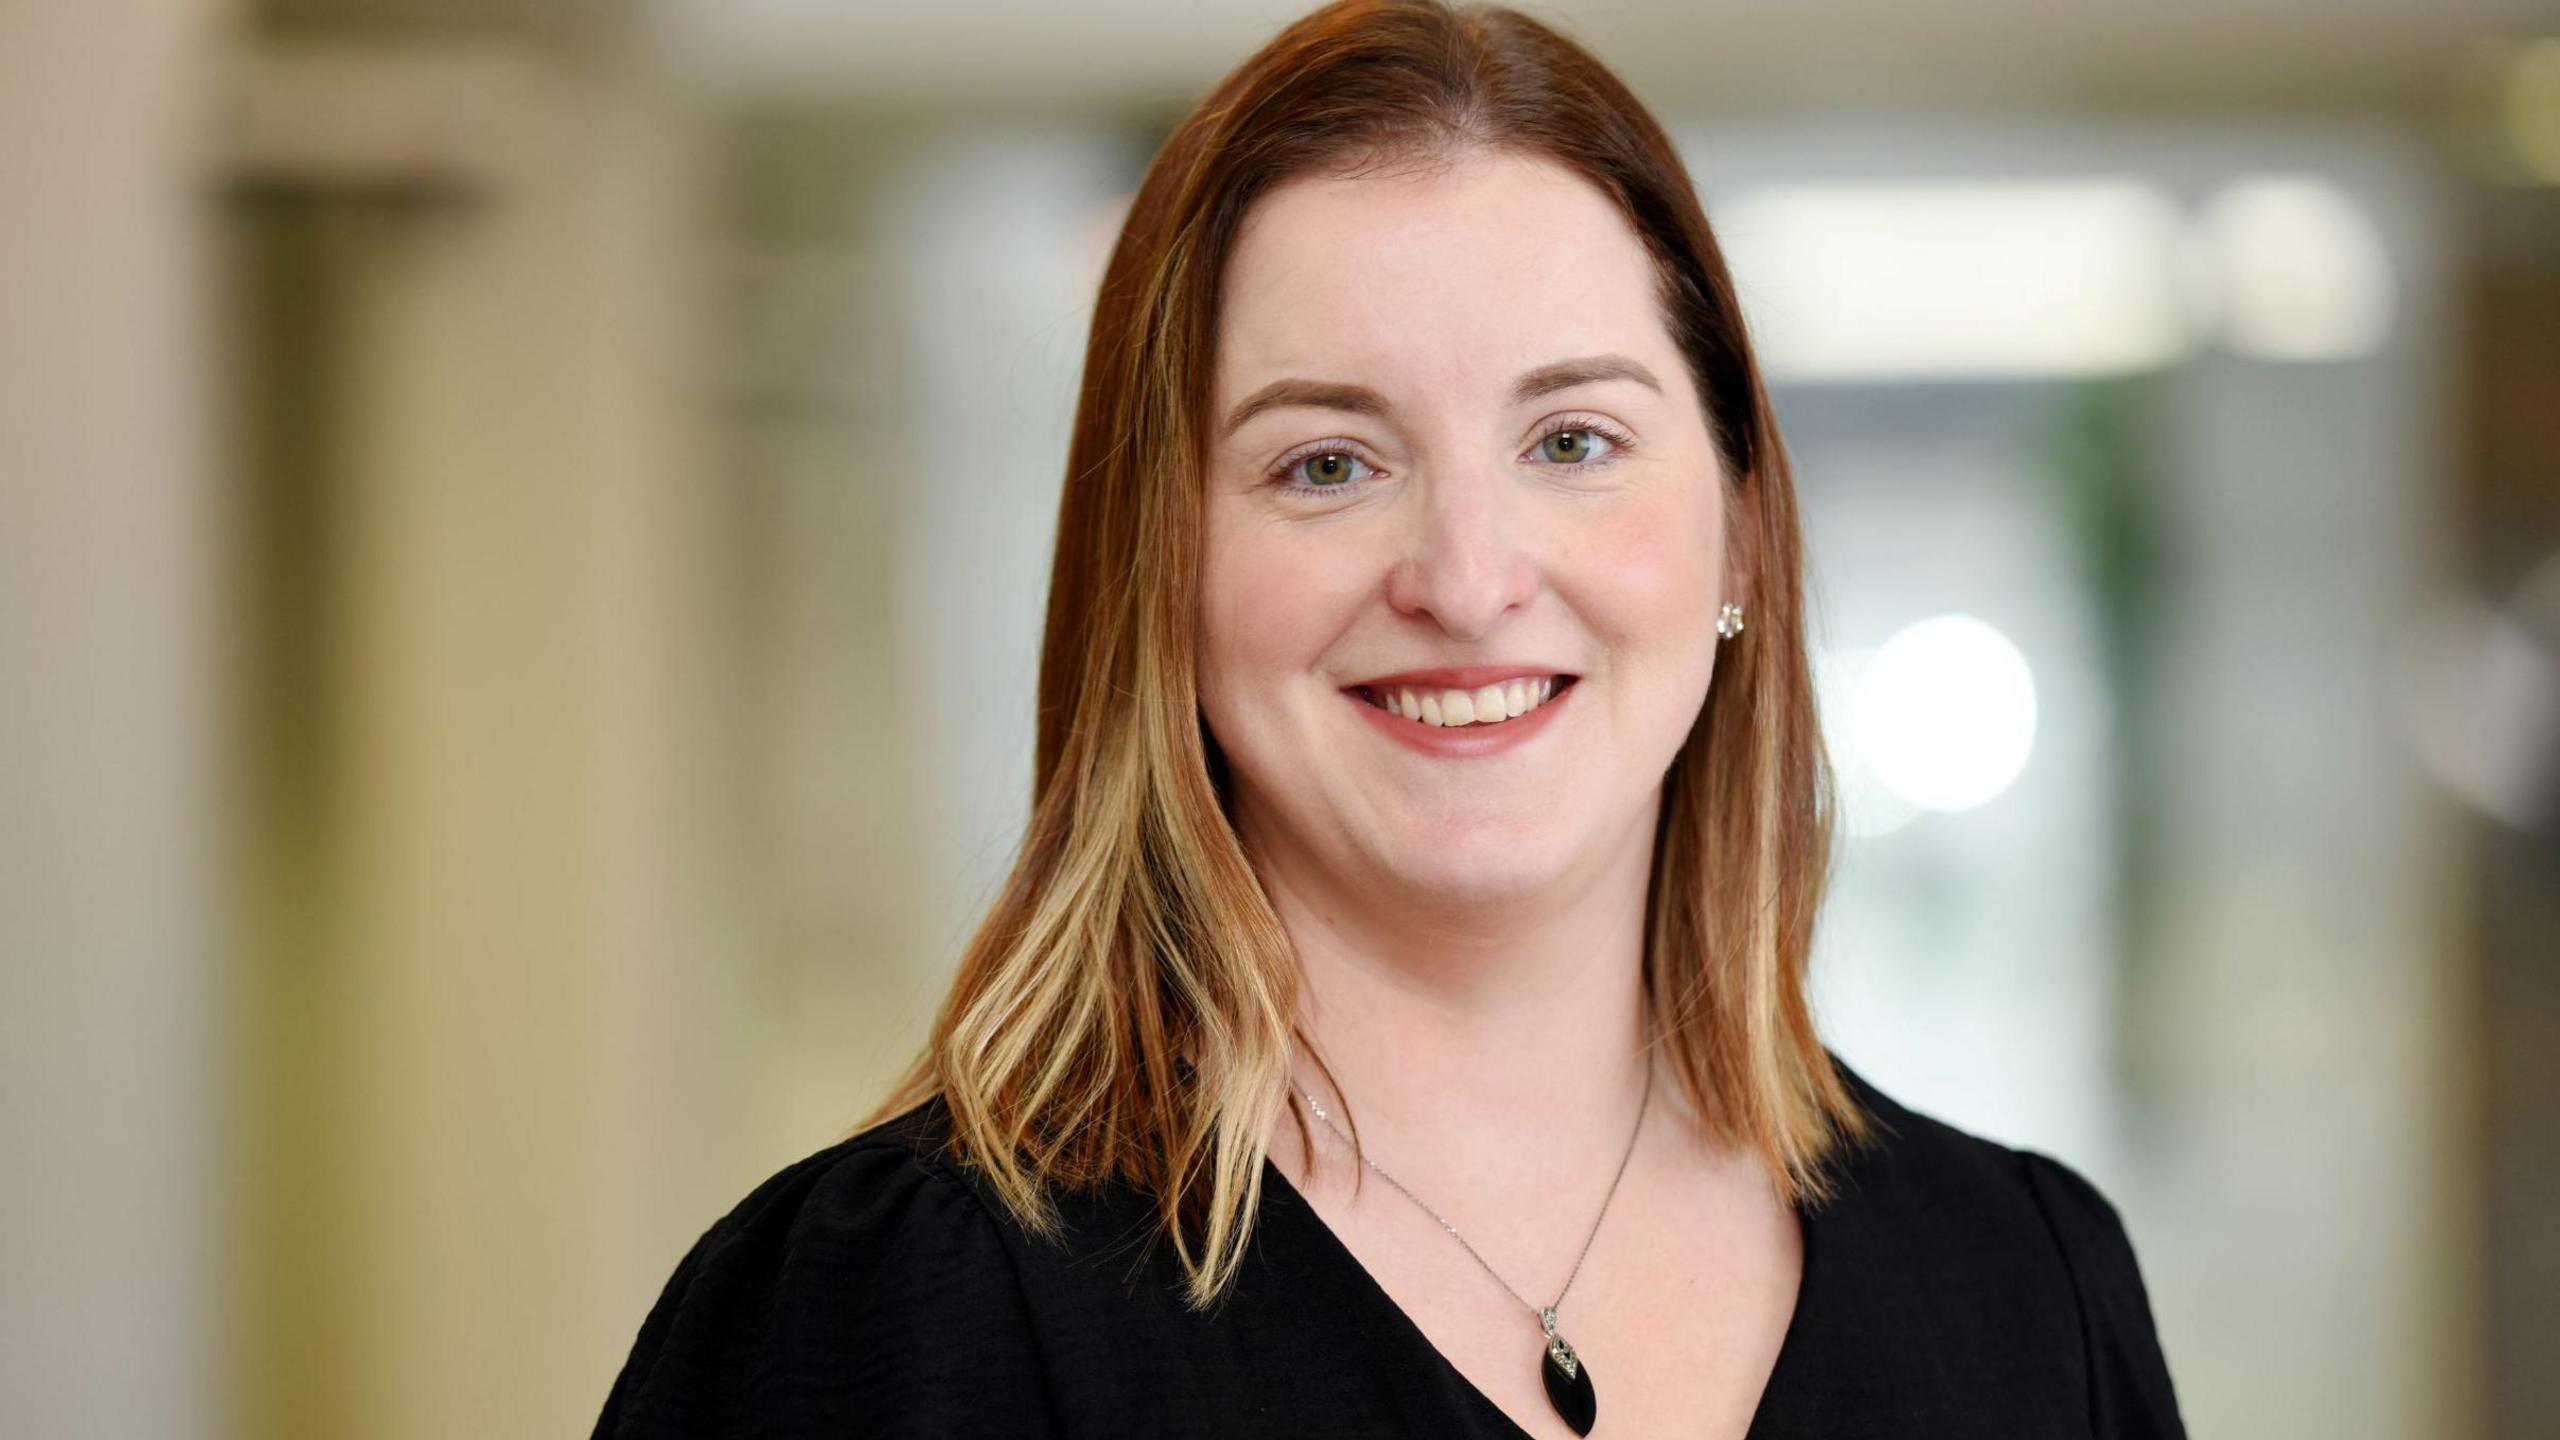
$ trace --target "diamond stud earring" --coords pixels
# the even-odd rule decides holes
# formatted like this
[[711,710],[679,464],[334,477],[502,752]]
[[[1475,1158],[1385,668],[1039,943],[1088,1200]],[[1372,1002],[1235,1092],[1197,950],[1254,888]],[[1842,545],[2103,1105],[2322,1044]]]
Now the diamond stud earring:
[[1731,638],[1740,634],[1744,630],[1743,608],[1740,604],[1728,601],[1722,605],[1715,624],[1716,632],[1722,637]]

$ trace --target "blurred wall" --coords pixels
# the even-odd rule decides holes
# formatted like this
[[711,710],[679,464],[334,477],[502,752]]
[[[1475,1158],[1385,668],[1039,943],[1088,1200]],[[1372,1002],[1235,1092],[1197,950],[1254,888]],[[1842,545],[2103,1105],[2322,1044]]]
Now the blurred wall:
[[286,37],[244,46],[234,80],[246,112],[219,193],[229,244],[243,607],[250,621],[242,655],[235,1083],[230,1114],[237,1354],[228,1425],[242,1434],[428,1436],[582,1431],[681,1235],[757,1152],[741,1055],[753,1053],[731,829],[715,771],[721,607],[698,321],[706,299],[700,142],[684,110],[610,52]]
[[216,1379],[215,1032],[219,852],[213,841],[220,630],[214,606],[216,460],[206,442],[205,222],[191,187],[215,5],[178,0],[101,0],[80,6],[0,5],[0,1219],[0,1430],[15,1435],[186,1435],[203,1431]]

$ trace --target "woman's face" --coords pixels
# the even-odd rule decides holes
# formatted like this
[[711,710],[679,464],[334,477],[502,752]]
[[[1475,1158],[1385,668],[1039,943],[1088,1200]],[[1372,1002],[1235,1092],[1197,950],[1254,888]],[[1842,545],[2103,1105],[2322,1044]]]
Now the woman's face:
[[[1629,853],[1648,862],[1660,782],[1700,709],[1714,668],[1718,604],[1744,594],[1726,570],[1722,477],[1699,398],[1655,300],[1655,270],[1640,240],[1602,192],[1550,161],[1477,153],[1443,174],[1300,180],[1271,190],[1249,213],[1225,278],[1206,477],[1201,694],[1207,722],[1230,765],[1239,828],[1258,862],[1336,890],[1441,907],[1534,898]],[[1557,676],[1573,677],[1541,709],[1451,728],[1495,689],[1506,714]],[[1467,671],[1382,687],[1368,682],[1432,669]],[[1411,691],[1422,720],[1379,708]]]

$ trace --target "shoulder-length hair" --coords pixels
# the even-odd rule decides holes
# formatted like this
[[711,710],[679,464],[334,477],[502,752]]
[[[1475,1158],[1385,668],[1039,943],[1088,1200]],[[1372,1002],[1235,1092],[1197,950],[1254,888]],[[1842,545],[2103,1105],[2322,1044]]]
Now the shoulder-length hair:
[[1028,1231],[1059,1233],[1050,1191],[1122,1181],[1152,1197],[1198,1308],[1211,1306],[1240,1263],[1261,1197],[1266,1138],[1284,1103],[1308,1137],[1291,1073],[1299,976],[1294,951],[1231,826],[1224,762],[1196,699],[1203,477],[1222,276],[1242,220],[1257,197],[1292,177],[1422,165],[1486,150],[1560,161],[1615,201],[1656,262],[1661,313],[1691,368],[1745,533],[1754,578],[1746,632],[1728,641],[1707,698],[1666,777],[1650,877],[1643,979],[1659,1039],[1695,1108],[1718,1141],[1754,1149],[1791,1205],[1831,1199],[1826,1161],[1872,1132],[1818,1037],[1803,990],[1813,927],[1829,864],[1834,785],[1818,728],[1805,637],[1799,526],[1790,472],[1727,271],[1685,169],[1661,127],[1613,74],[1571,40],[1511,9],[1438,0],[1340,0],[1299,19],[1229,75],[1177,127],[1148,168],[1111,254],[1092,321],[1059,518],[1040,672],[1032,815],[1008,880],[966,948],[925,1046],[865,1127],[939,1097],[948,1104],[952,1153],[977,1171]]

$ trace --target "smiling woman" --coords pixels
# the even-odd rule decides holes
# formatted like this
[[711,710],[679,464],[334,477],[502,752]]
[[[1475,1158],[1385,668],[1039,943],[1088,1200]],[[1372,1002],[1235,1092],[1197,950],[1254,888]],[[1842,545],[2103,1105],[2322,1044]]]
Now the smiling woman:
[[1099,293],[1063,496],[1041,672],[1032,822],[1007,885],[969,945],[923,1054],[857,1134],[778,1173],[700,1238],[643,1326],[596,1433],[1215,1435],[2180,1435],[2133,1250],[2111,1205],[2073,1170],[1902,1109],[1825,1049],[1807,1011],[1804,976],[1830,851],[1830,783],[1811,697],[1794,487],[1729,280],[1688,178],[1655,120],[1584,50],[1515,11],[1421,0],[1345,0],[1298,21],[1223,81],[1166,142],[1133,203]]

